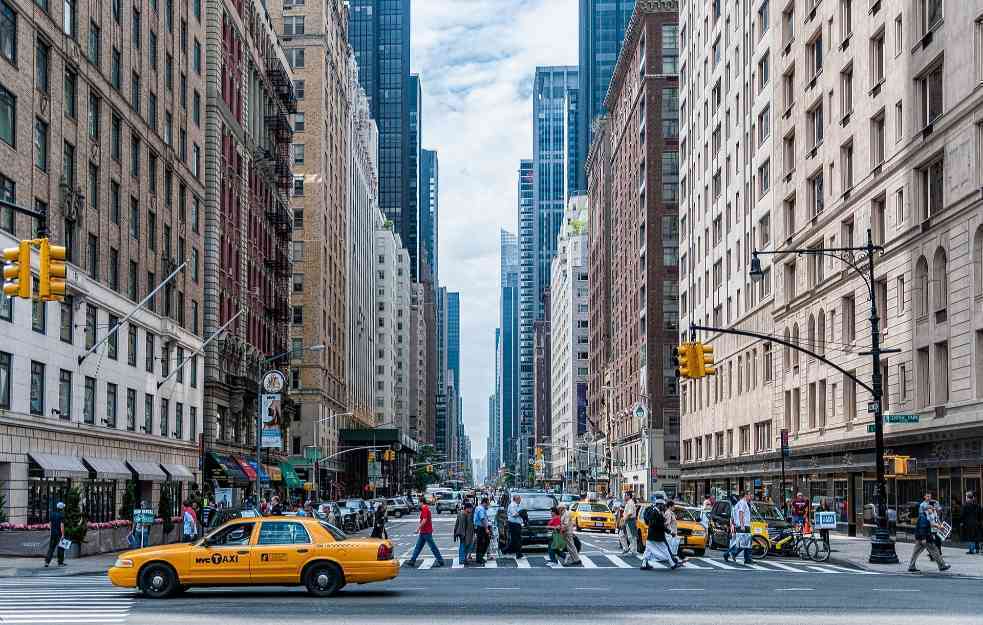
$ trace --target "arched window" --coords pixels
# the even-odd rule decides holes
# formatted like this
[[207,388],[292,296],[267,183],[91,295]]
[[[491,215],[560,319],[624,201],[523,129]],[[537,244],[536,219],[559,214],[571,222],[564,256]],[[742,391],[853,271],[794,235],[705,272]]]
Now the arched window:
[[817,341],[816,350],[818,354],[825,355],[826,331],[826,327],[825,312],[821,309],[819,309],[817,317],[817,329],[816,327]]
[[[800,345],[799,344],[799,336],[800,338],[799,328],[797,322],[793,325],[791,342],[796,346]],[[793,368],[798,368],[800,361],[800,352],[797,350],[792,350],[792,362]]]
[[973,256],[973,263],[975,295],[979,296],[983,295],[983,226],[979,226],[974,237]]
[[927,315],[929,310],[928,267],[928,263],[924,256],[920,256],[916,263],[915,270],[915,280],[913,296],[916,302],[916,313],[919,317]]
[[806,348],[812,351],[816,351],[816,323],[814,315],[810,314],[807,327],[807,343]]
[[945,251],[941,246],[936,251],[933,260],[933,279],[935,303],[934,311],[944,311],[947,305],[948,294],[947,263],[947,259]]
[[785,328],[784,333],[784,340],[786,343],[783,350],[783,366],[785,370],[789,369],[791,365],[790,356],[791,352],[791,348],[786,344],[790,342],[790,332],[788,328]]

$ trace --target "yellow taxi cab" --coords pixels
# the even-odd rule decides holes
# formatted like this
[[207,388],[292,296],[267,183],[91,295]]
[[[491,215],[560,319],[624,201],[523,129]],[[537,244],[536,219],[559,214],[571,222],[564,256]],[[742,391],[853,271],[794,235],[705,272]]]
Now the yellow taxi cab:
[[351,537],[316,518],[291,516],[234,518],[195,542],[149,547],[122,553],[108,572],[109,580],[116,586],[139,589],[148,597],[163,598],[195,586],[304,585],[311,594],[321,597],[331,596],[347,584],[384,581],[395,578],[399,571],[398,561],[393,559],[393,545],[389,540]]
[[[700,522],[700,512],[699,508],[675,505],[674,509],[677,521],[677,536],[679,540],[679,550],[689,549],[697,556],[703,556],[707,548],[707,535],[706,530]],[[644,551],[644,542],[649,530],[645,521],[645,511],[649,504],[640,505],[636,523],[640,537],[638,542],[639,552]]]
[[571,516],[578,530],[591,530],[614,533],[618,530],[614,515],[606,504],[597,502],[580,502],[571,504],[570,511]]

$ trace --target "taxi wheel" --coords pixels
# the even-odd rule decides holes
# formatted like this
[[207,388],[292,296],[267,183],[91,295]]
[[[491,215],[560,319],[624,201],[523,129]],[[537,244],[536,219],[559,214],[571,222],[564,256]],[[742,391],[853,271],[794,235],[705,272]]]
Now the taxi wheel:
[[341,571],[334,565],[327,563],[313,565],[308,571],[306,577],[305,584],[309,592],[318,597],[330,597],[340,590],[343,584]]
[[141,573],[140,576],[140,588],[145,595],[151,598],[159,599],[168,597],[175,593],[179,585],[177,581],[175,572],[170,566],[159,563],[148,565]]

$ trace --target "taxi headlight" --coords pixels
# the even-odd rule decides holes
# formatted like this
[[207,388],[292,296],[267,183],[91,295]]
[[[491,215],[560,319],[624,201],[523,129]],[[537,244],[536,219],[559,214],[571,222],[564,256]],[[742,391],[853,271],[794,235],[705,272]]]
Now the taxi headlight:
[[114,566],[116,568],[132,568],[134,565],[132,559],[119,558],[115,561]]

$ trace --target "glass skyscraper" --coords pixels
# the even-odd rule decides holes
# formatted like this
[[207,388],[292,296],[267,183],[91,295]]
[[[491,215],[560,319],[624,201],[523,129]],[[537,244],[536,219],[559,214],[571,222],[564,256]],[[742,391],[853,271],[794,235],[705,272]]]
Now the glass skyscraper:
[[420,218],[420,256],[429,262],[433,284],[439,284],[438,260],[439,207],[439,161],[437,151],[421,149],[420,166],[420,191],[419,196]]
[[[516,419],[518,404],[517,344],[519,323],[518,290],[520,279],[520,254],[518,237],[514,234],[501,229],[500,305],[499,326],[496,330],[496,398],[498,403],[496,418],[496,471],[499,466],[515,467],[515,433],[517,429]],[[524,159],[523,164],[528,175],[528,201],[531,207],[532,162]],[[520,204],[523,185],[520,171]]]
[[590,125],[593,118],[604,113],[603,104],[614,69],[623,44],[626,28],[634,10],[635,0],[579,0],[579,87],[581,104],[578,113],[578,153],[580,160],[576,188],[580,191],[586,191],[586,178],[583,169],[592,139]]

